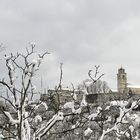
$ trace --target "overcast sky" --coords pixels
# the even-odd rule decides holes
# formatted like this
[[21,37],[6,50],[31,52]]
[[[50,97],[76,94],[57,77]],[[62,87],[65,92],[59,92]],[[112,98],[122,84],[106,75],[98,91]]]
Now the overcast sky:
[[63,79],[63,84],[69,86],[72,81],[75,85],[88,77],[87,74],[89,69],[93,69],[95,65],[100,65],[101,67],[100,73],[105,73],[103,80],[107,81],[109,86],[114,89],[116,88],[116,76],[118,68],[122,65],[125,68],[128,75],[128,82],[134,84],[140,84],[140,12],[140,0],[131,0],[0,0],[0,40],[6,48],[5,53],[12,51],[16,52],[20,50],[22,51],[29,46],[27,42],[36,42],[36,50],[40,52],[48,50],[51,54],[47,56],[42,66],[40,75],[38,73],[38,80],[39,82],[41,75],[43,79],[44,87],[54,86],[58,83],[59,73],[59,63],[64,62],[63,71],[64,72]]

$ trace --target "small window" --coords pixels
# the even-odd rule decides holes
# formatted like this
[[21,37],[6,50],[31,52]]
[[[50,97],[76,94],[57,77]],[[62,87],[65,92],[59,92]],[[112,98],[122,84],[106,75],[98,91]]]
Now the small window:
[[122,78],[125,79],[125,75],[123,75]]

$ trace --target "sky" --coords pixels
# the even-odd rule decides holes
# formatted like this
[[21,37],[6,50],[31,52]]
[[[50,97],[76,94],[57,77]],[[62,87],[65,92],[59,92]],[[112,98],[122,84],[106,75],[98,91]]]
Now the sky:
[[[117,85],[116,76],[118,69],[122,66],[126,70],[128,77],[128,83],[140,85],[140,73],[139,71],[140,67],[139,63],[140,57],[140,7],[139,9],[140,1],[138,0],[133,1],[131,0],[0,0],[0,41],[6,49],[1,54],[1,58],[4,53],[6,53],[21,51],[24,52],[26,47],[30,47],[29,42],[36,42],[36,52],[43,52],[47,51],[51,54],[46,56],[41,67],[40,72],[36,76],[36,80],[39,85],[42,76],[43,86],[47,88],[53,87],[58,84],[60,71],[59,67],[61,62],[63,63],[63,80],[62,82],[64,86],[70,86],[72,82],[75,86],[88,77],[88,70],[93,69],[95,65],[100,65],[100,74],[104,73],[105,74],[102,80],[106,80],[111,89],[116,89]],[[5,72],[3,67],[5,66],[1,60],[1,76]]]

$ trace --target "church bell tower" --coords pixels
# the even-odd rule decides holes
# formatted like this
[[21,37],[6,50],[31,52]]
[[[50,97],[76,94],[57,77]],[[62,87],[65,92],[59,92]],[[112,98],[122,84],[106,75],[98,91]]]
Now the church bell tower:
[[124,93],[126,91],[127,87],[127,74],[125,73],[125,69],[122,68],[122,66],[119,70],[118,68],[117,80],[117,84],[118,92],[120,93]]

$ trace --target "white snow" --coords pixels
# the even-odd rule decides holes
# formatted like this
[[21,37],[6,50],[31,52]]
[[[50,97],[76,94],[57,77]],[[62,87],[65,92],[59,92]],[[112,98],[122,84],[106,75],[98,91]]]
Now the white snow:
[[132,133],[134,130],[134,126],[130,125],[129,128]]
[[39,62],[35,59],[33,59],[32,62],[32,64],[36,64],[35,65]]
[[54,117],[56,117],[55,120],[58,121],[63,120],[64,119],[63,112],[58,112],[58,114]]
[[72,113],[76,114],[80,114],[81,112],[81,107],[80,107],[77,109],[75,109],[74,105],[74,101],[70,102],[68,102],[64,104],[63,108],[67,109],[68,108],[72,110]]
[[102,109],[101,107],[98,107],[95,113],[90,114],[88,117],[89,120],[94,120],[98,115]]
[[129,85],[126,87],[131,88],[140,88],[140,85]]
[[117,101],[112,101],[110,102],[110,106],[116,106],[125,107],[128,103],[128,101],[125,101],[121,100],[123,101],[115,100]]
[[137,101],[133,101],[131,107],[132,108],[137,108],[138,106],[138,105]]
[[4,137],[1,133],[0,136],[0,140],[4,139]]
[[136,114],[133,114],[131,117],[132,122],[135,128],[138,128],[140,125],[140,116]]
[[43,122],[42,121],[42,117],[40,115],[36,115],[38,116],[35,116],[35,123]]
[[111,122],[112,119],[111,116],[109,116],[106,122]]
[[86,98],[86,94],[85,96],[84,94],[81,102],[81,106],[87,106],[87,103],[85,99]]
[[129,139],[130,135],[127,131],[125,134]]
[[9,60],[11,58],[10,54],[9,56],[5,55],[4,58],[5,60]]
[[96,115],[98,114],[94,113],[88,116],[89,120],[93,120],[98,116]]
[[46,133],[56,122],[64,119],[63,112],[59,112],[53,116],[49,121],[41,126],[41,128],[39,128],[36,132],[36,138],[40,139],[40,137]]
[[35,110],[38,109],[42,104],[44,106],[47,111],[48,109],[48,107],[46,103],[45,102],[41,102],[40,104],[35,106]]
[[108,106],[104,109],[107,110],[111,109],[110,108],[110,106]]
[[88,127],[84,132],[85,137],[86,136],[92,133],[93,131]]
[[74,91],[73,98],[75,100],[77,100],[77,96],[75,92]]
[[76,126],[74,125],[72,125],[72,129],[75,129]]
[[73,111],[71,112],[75,112],[74,103],[74,101],[70,102],[68,102],[64,104],[63,108],[67,109],[69,108]]
[[79,108],[72,113],[78,114],[82,113],[81,112],[81,107]]
[[[25,129],[25,134],[24,134],[26,138],[25,140],[30,140],[31,134],[31,130],[30,125],[28,119],[25,119],[23,122],[25,127],[22,129]],[[28,111],[27,113],[24,109],[24,112],[25,118],[28,117]]]
[[5,111],[6,112],[4,112],[9,119],[9,120],[11,124],[15,124],[19,123],[19,120],[14,120],[11,115],[10,113]]
[[84,95],[88,95],[89,94],[86,89],[81,91],[84,93]]
[[48,110],[48,107],[46,103],[44,102],[40,103],[45,107],[46,110]]

